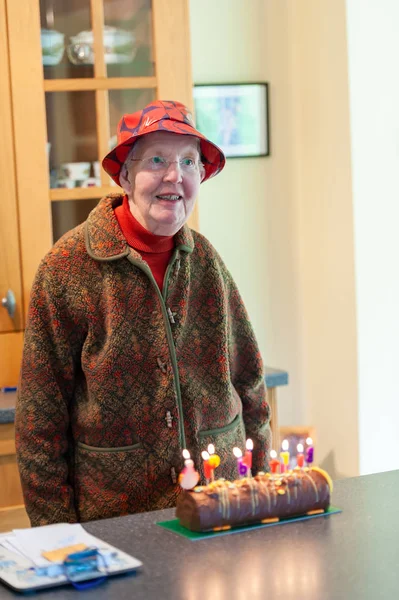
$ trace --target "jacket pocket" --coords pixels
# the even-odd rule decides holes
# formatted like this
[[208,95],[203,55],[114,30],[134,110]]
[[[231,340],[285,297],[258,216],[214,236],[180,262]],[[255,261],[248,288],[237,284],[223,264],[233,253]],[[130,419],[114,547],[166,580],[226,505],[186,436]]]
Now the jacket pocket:
[[147,473],[147,455],[140,443],[128,446],[112,448],[94,447],[78,441],[75,451],[75,502],[80,521],[86,521],[114,517],[148,510]]
[[[222,477],[231,481],[237,479],[238,475],[237,470],[237,460],[233,453],[233,448],[236,446],[240,448],[244,454],[245,448],[245,427],[241,414],[238,414],[232,422],[220,428],[202,431],[199,432],[199,451],[207,450],[209,444],[215,445],[215,453],[220,456],[220,466],[215,469],[215,480]],[[203,481],[204,479],[203,464],[201,460],[200,470]]]

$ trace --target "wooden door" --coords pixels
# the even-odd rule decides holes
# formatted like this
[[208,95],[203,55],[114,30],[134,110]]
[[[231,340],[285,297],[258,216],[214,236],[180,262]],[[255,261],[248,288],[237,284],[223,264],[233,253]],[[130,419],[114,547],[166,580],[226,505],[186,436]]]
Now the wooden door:
[[[126,112],[135,112],[154,98],[178,100],[193,108],[189,34],[188,0],[0,0],[0,70],[6,83],[0,90],[0,121],[2,128],[2,143],[0,149],[0,172],[3,196],[0,206],[0,294],[4,297],[10,288],[16,297],[17,309],[14,318],[9,317],[4,309],[0,309],[0,385],[16,385],[21,360],[23,328],[32,282],[40,261],[57,238],[83,220],[100,197],[118,190],[104,171],[99,170],[99,162],[109,150],[119,118]],[[10,512],[4,509],[22,503],[15,458],[13,424],[0,426],[0,480],[6,482],[0,499],[0,523],[10,523]],[[116,60],[108,46],[110,32],[128,40],[135,38],[135,48],[127,62]],[[89,179],[95,184],[86,187],[78,175],[74,178],[59,176],[70,164],[90,165]],[[195,212],[189,224],[198,226]],[[87,37],[91,37],[88,50]]]
[[[6,11],[5,0],[0,0],[0,72],[2,76],[2,83],[0,87],[0,128],[1,134],[0,157],[0,173],[1,189],[0,212],[0,300],[8,299],[8,307],[0,306],[0,387],[6,385],[15,385],[17,381],[22,342],[23,314],[20,256],[18,228],[15,159],[11,102],[11,92],[9,66],[8,39],[6,24]],[[11,305],[15,297],[15,311],[12,315]]]

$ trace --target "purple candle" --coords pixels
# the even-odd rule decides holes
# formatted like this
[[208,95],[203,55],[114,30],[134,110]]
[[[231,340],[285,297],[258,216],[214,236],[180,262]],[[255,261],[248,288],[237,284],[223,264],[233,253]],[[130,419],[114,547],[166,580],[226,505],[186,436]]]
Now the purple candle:
[[308,437],[310,438],[307,438],[306,443],[308,447],[306,449],[305,459],[307,464],[309,465],[313,463],[314,457],[314,450],[312,438]]
[[242,459],[241,458],[241,462],[239,464],[239,475],[242,476],[247,476],[248,472],[248,468],[246,464],[244,463]]
[[239,478],[240,478],[247,475],[247,466],[243,461],[242,453],[240,449],[236,447],[233,448],[233,453],[237,459],[237,469]]

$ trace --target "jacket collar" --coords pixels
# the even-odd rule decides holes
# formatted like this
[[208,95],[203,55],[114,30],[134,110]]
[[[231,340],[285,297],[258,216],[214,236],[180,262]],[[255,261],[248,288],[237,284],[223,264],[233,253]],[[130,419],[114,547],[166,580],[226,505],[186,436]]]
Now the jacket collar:
[[[114,194],[109,196],[104,197],[89,215],[85,224],[85,242],[87,251],[91,258],[98,261],[114,261],[133,253],[137,258],[141,258],[140,255],[129,247],[122,233],[114,213],[114,209],[123,202],[123,194]],[[191,253],[194,248],[194,242],[191,230],[186,224],[175,234],[175,247],[184,252]]]

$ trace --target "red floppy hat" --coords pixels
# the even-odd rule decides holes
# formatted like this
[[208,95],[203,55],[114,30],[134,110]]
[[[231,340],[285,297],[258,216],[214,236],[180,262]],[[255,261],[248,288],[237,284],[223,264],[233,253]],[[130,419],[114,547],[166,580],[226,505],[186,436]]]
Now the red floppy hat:
[[119,122],[117,132],[118,145],[106,155],[102,162],[103,167],[116,183],[120,185],[119,178],[120,172],[129,152],[137,139],[151,132],[162,131],[183,135],[191,135],[200,139],[201,159],[205,169],[205,175],[202,181],[214,176],[222,170],[225,164],[225,157],[221,149],[210,141],[194,127],[194,121],[188,108],[179,102],[158,100],[150,103],[143,109],[132,114],[124,115]]

